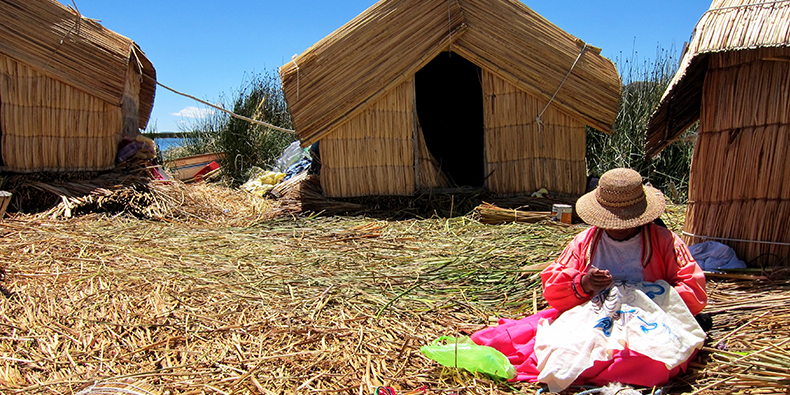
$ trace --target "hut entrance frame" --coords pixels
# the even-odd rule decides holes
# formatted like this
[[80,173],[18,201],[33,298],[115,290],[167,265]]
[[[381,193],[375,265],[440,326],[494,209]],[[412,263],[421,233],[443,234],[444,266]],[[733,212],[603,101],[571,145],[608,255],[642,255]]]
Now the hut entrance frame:
[[480,67],[453,52],[442,52],[416,73],[415,80],[416,103],[417,115],[428,150],[438,162],[442,171],[455,186],[483,187],[485,183],[486,169],[483,98]]
[[0,167],[4,166],[3,155],[2,150],[3,152],[3,142],[2,144],[3,136],[3,100],[2,93],[4,88],[3,85],[4,77],[2,79],[0,75]]

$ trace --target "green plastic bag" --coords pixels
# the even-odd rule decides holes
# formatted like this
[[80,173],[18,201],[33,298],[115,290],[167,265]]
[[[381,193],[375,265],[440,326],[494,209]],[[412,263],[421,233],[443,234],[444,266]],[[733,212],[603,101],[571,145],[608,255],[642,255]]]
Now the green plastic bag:
[[516,370],[504,354],[492,347],[477,345],[467,335],[458,338],[447,336],[441,336],[428,345],[420,347],[420,351],[427,357],[447,367],[461,368],[471,372],[479,372],[500,378],[511,379],[516,376]]

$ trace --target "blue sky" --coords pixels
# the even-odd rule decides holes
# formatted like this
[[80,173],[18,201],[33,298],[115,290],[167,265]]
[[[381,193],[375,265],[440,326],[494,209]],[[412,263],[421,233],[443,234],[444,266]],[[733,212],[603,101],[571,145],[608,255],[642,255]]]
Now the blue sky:
[[[137,0],[132,2],[111,0],[73,0],[82,16],[100,20],[104,26],[137,42],[156,67],[158,82],[210,102],[216,102],[223,96],[232,96],[251,73],[273,72],[294,55],[300,53],[375,3],[375,0],[276,0],[241,0],[219,1],[197,0]],[[525,4],[567,32],[595,46],[602,48],[602,54],[614,61],[632,57],[634,51],[639,61],[654,59],[659,48],[678,52],[689,38],[696,23],[710,5],[710,0],[522,0]],[[149,132],[154,126],[158,132],[177,131],[181,122],[190,123],[193,115],[208,109],[198,102],[158,87]],[[71,6],[72,0],[58,0]]]

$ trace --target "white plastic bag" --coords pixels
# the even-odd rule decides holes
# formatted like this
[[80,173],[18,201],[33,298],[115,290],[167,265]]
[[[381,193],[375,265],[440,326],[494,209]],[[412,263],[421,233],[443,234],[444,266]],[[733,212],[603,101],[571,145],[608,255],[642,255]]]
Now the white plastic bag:
[[279,173],[286,173],[286,171],[290,166],[304,158],[310,158],[309,153],[300,147],[300,141],[293,141],[286,149],[284,149],[280,157],[278,158],[272,171]]

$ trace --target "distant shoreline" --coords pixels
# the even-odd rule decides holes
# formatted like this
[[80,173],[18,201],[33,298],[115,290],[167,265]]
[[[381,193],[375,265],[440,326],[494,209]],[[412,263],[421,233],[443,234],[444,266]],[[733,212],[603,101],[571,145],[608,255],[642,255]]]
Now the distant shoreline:
[[167,137],[161,138],[157,137],[153,139],[157,146],[159,151],[164,152],[171,148],[180,147],[185,145],[185,138]]

